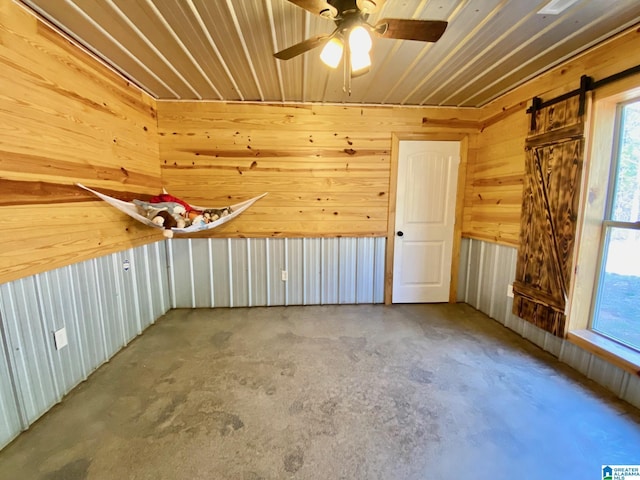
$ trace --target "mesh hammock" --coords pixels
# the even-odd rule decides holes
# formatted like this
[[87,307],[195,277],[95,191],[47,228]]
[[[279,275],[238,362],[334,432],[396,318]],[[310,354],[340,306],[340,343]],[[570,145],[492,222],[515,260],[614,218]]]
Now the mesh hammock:
[[[185,234],[212,229],[231,220],[239,215],[247,209],[258,200],[268,194],[264,193],[250,199],[230,206],[231,212],[229,215],[223,216],[209,223],[191,225],[183,228],[173,227],[171,231],[178,234]],[[141,214],[136,204],[132,202],[126,202],[94,190],[76,182],[77,186],[86,190],[92,193],[112,206],[133,218],[146,225],[155,228],[166,230],[163,226],[152,222],[152,220]],[[193,209],[203,211],[214,207],[205,207],[190,204]]]

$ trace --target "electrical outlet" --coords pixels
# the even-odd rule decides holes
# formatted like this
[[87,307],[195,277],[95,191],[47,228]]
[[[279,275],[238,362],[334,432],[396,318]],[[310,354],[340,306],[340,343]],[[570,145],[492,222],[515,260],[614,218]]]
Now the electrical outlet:
[[56,350],[59,350],[68,345],[68,341],[67,336],[66,329],[67,328],[63,327],[62,328],[54,332],[54,338]]
[[281,273],[281,278],[284,282],[288,281],[288,272],[286,270],[282,270]]
[[513,285],[511,284],[509,284],[507,290],[507,297],[512,298],[514,297],[513,290]]

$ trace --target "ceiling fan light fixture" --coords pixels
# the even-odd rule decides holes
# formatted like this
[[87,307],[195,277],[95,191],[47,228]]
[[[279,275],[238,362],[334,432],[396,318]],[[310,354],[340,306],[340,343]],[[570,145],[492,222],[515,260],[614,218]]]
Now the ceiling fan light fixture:
[[357,0],[357,4],[358,8],[363,12],[361,13],[367,14],[375,12],[377,10],[378,6],[375,0]]
[[362,26],[358,25],[352,29],[349,34],[349,47],[351,52],[355,55],[362,53],[367,53],[371,50],[372,44],[372,40],[370,35],[368,31]]
[[368,52],[352,52],[351,59],[351,71],[353,76],[358,76],[367,72],[368,72],[371,66],[371,58]]
[[340,62],[342,57],[344,47],[342,42],[339,38],[335,37],[326,43],[321,52],[320,57],[323,62],[328,66],[332,68],[336,68]]
[[[373,25],[367,22],[369,14],[383,10],[387,0],[287,0],[309,12],[324,18],[332,18],[336,25],[332,33],[315,35],[275,53],[274,57],[281,60],[289,60],[316,48],[323,47],[319,58],[328,66],[335,69],[342,61],[343,65],[343,91],[351,93],[351,79],[371,71],[372,61],[370,53],[373,45],[371,34],[384,38],[428,42],[437,42],[447,28],[448,22],[440,20],[425,20],[394,18],[384,18]],[[580,0],[545,0],[545,3],[560,2],[575,2]]]

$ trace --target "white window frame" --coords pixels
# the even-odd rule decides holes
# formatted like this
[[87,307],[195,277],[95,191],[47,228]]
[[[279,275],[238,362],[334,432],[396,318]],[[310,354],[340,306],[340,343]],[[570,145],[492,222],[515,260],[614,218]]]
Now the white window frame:
[[575,276],[569,292],[566,312],[568,321],[568,340],[593,353],[598,355],[628,371],[636,373],[640,368],[640,353],[591,330],[591,311],[599,277],[601,242],[607,204],[612,167],[612,155],[617,153],[616,123],[619,105],[640,97],[640,74],[622,81],[613,83],[593,92],[586,121],[585,138],[585,149],[580,207],[578,218],[576,248],[574,254]]
[[[618,340],[594,329],[593,325],[597,306],[601,299],[603,284],[603,278],[605,255],[608,251],[609,247],[609,237],[608,232],[614,228],[622,228],[632,230],[640,230],[640,222],[629,222],[612,220],[614,199],[620,153],[622,147],[621,142],[622,113],[625,106],[633,103],[640,103],[640,98],[636,98],[631,100],[623,102],[617,104],[614,125],[614,133],[607,191],[606,201],[600,236],[600,246],[598,254],[598,262],[595,280],[594,293],[590,310],[590,314],[589,329],[614,341]],[[640,351],[640,346],[631,346],[625,345],[637,351]]]

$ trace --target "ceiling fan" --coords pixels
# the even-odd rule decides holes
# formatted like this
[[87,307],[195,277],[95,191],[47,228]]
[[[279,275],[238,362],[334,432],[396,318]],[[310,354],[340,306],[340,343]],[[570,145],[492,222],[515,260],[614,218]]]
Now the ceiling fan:
[[320,46],[324,47],[320,56],[324,63],[335,69],[345,53],[345,77],[355,77],[368,72],[371,65],[369,53],[372,45],[370,32],[382,38],[436,42],[443,34],[447,26],[447,21],[384,18],[371,26],[367,21],[369,14],[379,11],[387,0],[287,0],[312,13],[335,22],[336,28],[329,34],[316,35],[276,53],[273,56],[282,60],[288,60]]

